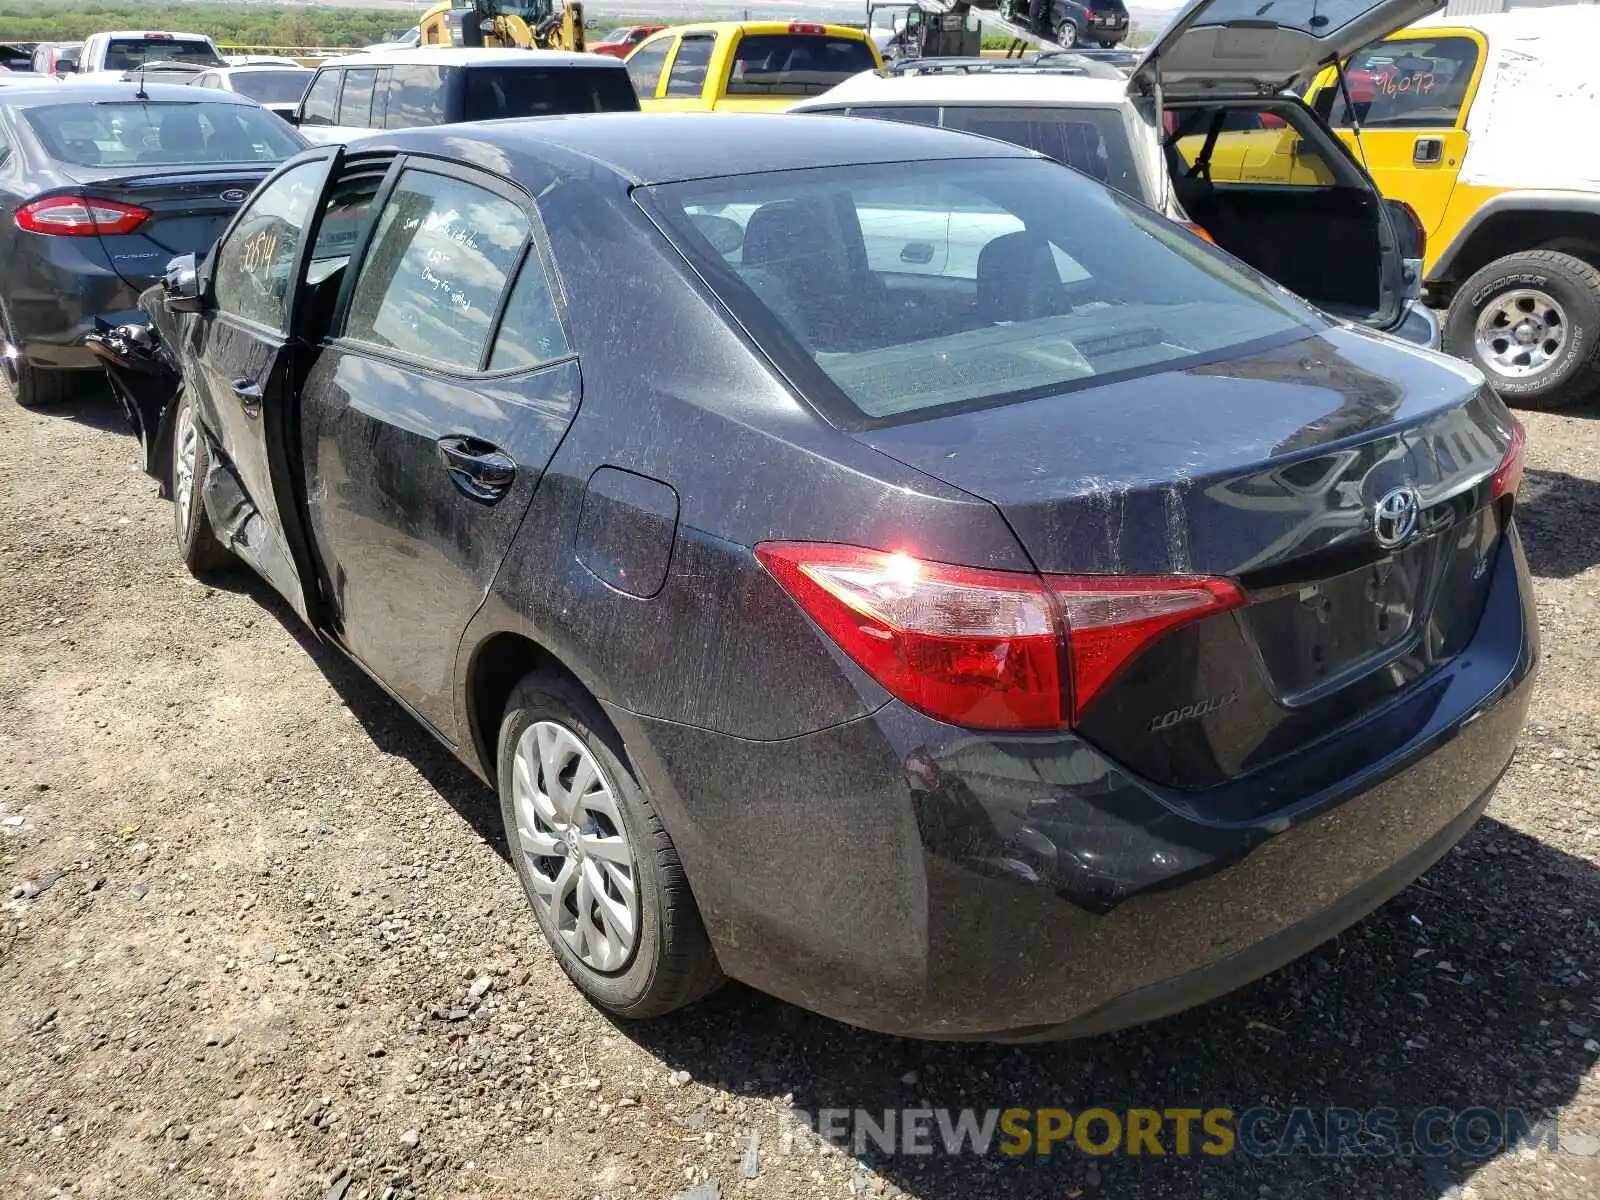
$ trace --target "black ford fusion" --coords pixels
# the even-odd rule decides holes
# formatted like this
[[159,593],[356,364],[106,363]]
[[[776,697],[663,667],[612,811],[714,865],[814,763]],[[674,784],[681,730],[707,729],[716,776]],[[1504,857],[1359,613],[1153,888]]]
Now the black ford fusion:
[[74,374],[100,365],[84,342],[100,321],[113,325],[138,316],[137,294],[158,279],[174,254],[204,251],[269,168],[307,144],[290,128],[245,98],[140,82],[63,86],[44,80],[0,89],[0,298],[0,364],[15,399],[28,407],[62,399]]
[[498,791],[517,873],[558,962],[592,1001],[623,1017],[659,1015],[704,995],[726,974],[852,1024],[919,1037],[1023,1040],[1101,1032],[1202,1002],[1288,962],[1403,889],[1473,825],[1513,754],[1536,666],[1537,629],[1514,515],[1524,436],[1471,367],[1329,320],[1196,237],[1086,177],[1007,144],[911,125],[790,116],[599,115],[411,131],[297,156],[266,182],[199,267],[179,265],[146,299],[154,327],[112,338],[113,375],[141,397],[155,470],[167,479],[179,548],[194,569],[244,560]]

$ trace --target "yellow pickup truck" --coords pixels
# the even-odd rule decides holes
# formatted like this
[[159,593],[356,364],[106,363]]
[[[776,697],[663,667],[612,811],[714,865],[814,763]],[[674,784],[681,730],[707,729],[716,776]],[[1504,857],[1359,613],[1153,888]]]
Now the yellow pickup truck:
[[786,21],[780,22],[716,22],[671,27],[638,44],[625,61],[644,111],[781,111],[802,97],[820,94],[853,75],[882,66],[882,58],[864,30],[845,26]]

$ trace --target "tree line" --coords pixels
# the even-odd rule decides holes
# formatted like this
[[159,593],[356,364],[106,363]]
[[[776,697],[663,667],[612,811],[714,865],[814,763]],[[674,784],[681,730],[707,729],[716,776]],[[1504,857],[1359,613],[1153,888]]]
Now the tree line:
[[145,29],[207,33],[219,44],[341,47],[365,45],[383,40],[414,23],[424,8],[419,5],[414,15],[404,11],[312,6],[172,3],[159,0],[134,4],[109,0],[60,0],[43,6],[35,0],[0,0],[0,42],[77,41],[92,33],[112,29]]

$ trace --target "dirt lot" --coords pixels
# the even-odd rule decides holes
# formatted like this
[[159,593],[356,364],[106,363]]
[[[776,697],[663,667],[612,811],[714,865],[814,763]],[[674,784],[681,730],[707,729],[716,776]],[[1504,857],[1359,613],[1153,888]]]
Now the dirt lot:
[[[998,1197],[1596,1197],[1600,1182],[1600,506],[1600,412],[1529,419],[1531,457],[1522,522],[1538,579],[1546,659],[1527,739],[1486,820],[1428,876],[1359,927],[1277,975],[1200,1011],[1112,1038],[1033,1049],[923,1045],[859,1033],[733,986],[689,1012],[646,1028],[616,1028],[581,1002],[545,952],[506,859],[493,798],[348,663],[308,638],[286,610],[246,577],[214,588],[190,579],[175,561],[169,521],[108,399],[33,415],[0,396],[0,442],[8,453],[0,506],[0,1196],[456,1197],[899,1196],[952,1200]],[[1092,1158],[1068,1149],[1044,1158],[887,1156],[779,1138],[782,1114],[792,1108],[1082,1106],[1392,1108],[1510,1106],[1559,1116],[1565,1149],[1448,1158]]]

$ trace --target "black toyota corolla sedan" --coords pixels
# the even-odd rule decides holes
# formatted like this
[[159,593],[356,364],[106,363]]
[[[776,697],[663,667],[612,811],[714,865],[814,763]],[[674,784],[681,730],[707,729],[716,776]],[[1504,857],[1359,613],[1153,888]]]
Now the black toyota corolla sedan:
[[137,315],[137,295],[159,277],[174,254],[203,252],[269,169],[307,144],[294,130],[244,97],[183,87],[135,82],[68,85],[43,80],[0,90],[0,316],[0,367],[17,402],[30,407],[62,399],[75,372],[98,369],[99,363],[84,344],[100,318],[113,324]]
[[[423,129],[297,156],[266,182],[197,271],[180,265],[146,298],[157,330],[117,339],[118,376],[143,376],[153,456],[169,479],[178,545],[196,569],[242,558],[498,791],[515,866],[556,959],[584,993],[611,1013],[639,1018],[681,1007],[729,975],[844,1021],[917,1037],[1021,1040],[1097,1032],[1183,1009],[1274,969],[1356,920],[1424,871],[1473,825],[1514,751],[1538,653],[1534,609],[1514,516],[1522,430],[1473,368],[1325,318],[1179,226],[1064,167],[1000,142],[908,125],[793,116],[629,114]],[[182,391],[164,411],[148,383],[161,353],[181,371]]]

